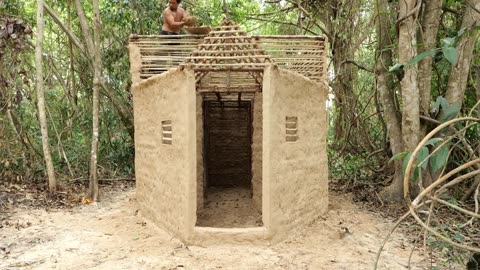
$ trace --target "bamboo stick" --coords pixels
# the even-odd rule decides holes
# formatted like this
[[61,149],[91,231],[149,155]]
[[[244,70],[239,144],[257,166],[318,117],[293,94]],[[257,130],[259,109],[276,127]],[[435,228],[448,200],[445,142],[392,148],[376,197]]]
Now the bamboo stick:
[[260,87],[256,85],[252,85],[254,86],[246,87],[239,87],[223,88],[218,87],[208,88],[199,88],[198,87],[197,92],[202,93],[240,93],[238,92],[245,93],[253,93],[261,91]]
[[[268,55],[254,55],[253,57],[251,56],[238,55],[236,56],[215,56],[215,59],[220,60],[231,60],[240,59],[263,58],[270,58],[270,56]],[[213,57],[205,56],[190,56],[192,57],[188,57],[188,59],[196,60],[201,59],[210,59]]]

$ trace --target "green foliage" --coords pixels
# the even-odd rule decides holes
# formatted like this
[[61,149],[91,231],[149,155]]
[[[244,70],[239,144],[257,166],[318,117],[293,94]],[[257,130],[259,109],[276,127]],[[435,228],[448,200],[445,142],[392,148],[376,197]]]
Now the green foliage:
[[400,72],[403,68],[411,66],[416,64],[420,61],[428,57],[438,56],[440,52],[445,59],[453,65],[455,65],[458,61],[458,51],[455,47],[459,37],[464,34],[464,29],[461,29],[456,35],[455,37],[452,37],[441,39],[444,44],[441,48],[437,48],[417,54],[417,55],[405,63],[403,64],[397,63],[389,68],[389,72]]
[[343,179],[368,179],[371,175],[371,173],[367,167],[369,165],[366,159],[366,154],[362,156],[355,155],[349,154],[341,155],[337,155],[335,151],[330,148],[328,152],[329,170],[330,178]]
[[458,61],[458,52],[456,48],[448,46],[444,46],[446,47],[442,47],[442,52],[445,58],[446,59],[453,65],[455,65]]
[[458,103],[450,105],[444,97],[440,96],[436,98],[436,102],[432,105],[432,110],[433,110],[440,113],[441,110],[439,122],[444,123],[455,118],[456,118],[460,111],[460,107],[462,107]]
[[[442,138],[433,138],[428,140],[425,144],[416,155],[416,159],[413,165],[413,180],[416,181],[420,177],[421,173],[429,167],[432,172],[436,172],[446,166],[448,161],[449,155],[449,148],[448,144],[438,144],[445,140]],[[389,162],[396,160],[403,160],[402,165],[402,170],[404,176],[405,174],[406,168],[411,158],[413,152],[409,151],[405,151],[396,154],[391,158]]]

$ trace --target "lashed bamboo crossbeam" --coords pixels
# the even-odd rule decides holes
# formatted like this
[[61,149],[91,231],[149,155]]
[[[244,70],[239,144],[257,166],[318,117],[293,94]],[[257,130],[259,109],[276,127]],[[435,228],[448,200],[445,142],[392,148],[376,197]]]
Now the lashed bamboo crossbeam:
[[215,31],[211,31],[210,34],[218,35],[223,34],[235,34],[237,33],[240,34],[245,32],[241,30],[213,30]]
[[[248,76],[243,77],[237,76],[233,76],[233,74],[234,73],[230,72],[231,74],[230,78],[230,82],[238,83],[247,82],[255,82],[255,81],[252,77]],[[225,81],[226,76],[227,78],[228,73],[224,73],[220,76],[214,76],[210,75],[201,82],[206,82],[207,79],[209,83],[213,82],[224,83]],[[243,73],[238,73],[241,74],[245,74]]]
[[300,36],[294,35],[252,35],[253,38],[261,40],[287,40],[291,41],[304,40],[314,40],[325,41],[325,37],[321,36],[312,36],[304,35]]
[[[244,59],[261,58],[265,59],[266,58],[270,58],[270,56],[268,55],[255,55],[254,57],[250,56],[236,55],[238,56],[216,56],[214,57],[218,60],[231,60]],[[205,59],[211,59],[211,56],[190,56],[192,57],[188,57],[188,59],[194,60]]]
[[201,88],[230,88],[237,87],[250,88],[254,88],[256,89],[262,86],[259,85],[254,83],[247,84],[247,83],[235,85],[235,86],[230,85],[223,83],[225,84],[202,84],[198,85],[200,89]]
[[142,58],[142,62],[157,61],[168,60],[173,61],[177,60],[180,61],[184,61],[185,59],[185,57],[179,56],[172,56],[168,57],[167,55],[163,55],[159,56],[145,56]]
[[239,28],[239,26],[235,25],[217,25],[219,26],[215,26],[211,28],[214,31],[216,31],[228,28]]
[[[145,40],[158,39],[162,39],[166,36],[162,35],[145,35],[133,34],[128,38],[131,40],[138,40],[140,41]],[[171,35],[167,36],[168,38],[173,39],[190,38],[188,39],[196,38],[201,39],[205,36],[203,35],[185,34],[182,34],[178,35]]]
[[198,45],[198,44],[200,40],[188,39],[155,39],[157,40],[152,40],[137,42],[136,43],[140,45],[147,46],[152,46],[160,44],[169,44],[173,43],[180,44],[187,44]]
[[[207,80],[209,79],[202,80],[202,82],[198,85],[210,85],[214,86],[214,85],[218,86],[227,85],[229,84],[225,81],[225,78],[222,79],[224,80]],[[255,84],[257,83],[253,80],[230,80],[231,86],[233,82],[236,86],[243,86],[248,85]]]
[[240,93],[238,92],[245,93],[253,93],[261,91],[260,87],[256,85],[251,85],[253,86],[235,87],[228,88],[226,87],[217,87],[199,88],[198,87],[197,92],[202,93]]
[[310,57],[299,57],[297,58],[293,57],[289,57],[287,58],[275,58],[275,62],[286,62],[302,64],[305,63],[323,63],[323,61],[322,59],[318,57],[314,58]]
[[[208,63],[206,64],[195,64],[195,66],[194,71],[198,66],[199,68],[204,67],[220,67],[227,68],[231,67],[233,68],[238,67],[236,68],[247,67],[265,67],[269,64],[267,63],[232,63],[226,64],[228,63],[214,64]],[[229,69],[225,70],[228,71],[228,70]]]
[[[267,45],[263,45],[262,47],[267,51],[269,51],[269,49],[284,49],[289,47],[288,45],[282,44],[274,44],[270,43]],[[317,45],[295,45],[295,48],[298,49],[309,49],[307,50],[319,49]],[[294,46],[290,46],[291,49]]]
[[215,47],[220,47],[231,46],[235,46],[239,44],[237,43],[222,43],[210,44],[204,43],[199,45],[200,48]]
[[198,51],[192,52],[192,55],[212,55],[212,56],[224,54],[228,54],[230,55],[235,54],[240,55],[238,54],[249,53],[262,53],[265,51],[262,49],[254,49],[240,50],[236,50],[230,49],[232,50],[224,50],[220,51],[212,50]]

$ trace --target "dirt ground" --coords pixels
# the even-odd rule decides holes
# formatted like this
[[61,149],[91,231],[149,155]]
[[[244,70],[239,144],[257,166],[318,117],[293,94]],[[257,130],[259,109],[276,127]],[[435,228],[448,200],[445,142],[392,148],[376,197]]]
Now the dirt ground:
[[205,193],[206,195],[204,207],[198,212],[196,225],[203,227],[232,228],[257,227],[262,225],[261,213],[256,210],[251,199],[251,190],[247,188],[235,187],[231,188],[208,188]]
[[[384,236],[392,226],[392,222],[353,204],[350,197],[346,195],[331,194],[329,212],[308,228],[301,234],[294,235],[279,244],[238,245],[186,246],[168,234],[142,218],[135,203],[134,188],[128,188],[124,191],[118,190],[108,192],[98,204],[82,205],[73,208],[49,211],[17,208],[11,217],[2,224],[0,231],[0,269],[193,269],[372,269],[377,250]],[[396,232],[383,253],[379,265],[381,269],[406,269],[411,248],[410,238],[400,232]],[[425,259],[415,253],[412,259],[412,269],[427,269]]]

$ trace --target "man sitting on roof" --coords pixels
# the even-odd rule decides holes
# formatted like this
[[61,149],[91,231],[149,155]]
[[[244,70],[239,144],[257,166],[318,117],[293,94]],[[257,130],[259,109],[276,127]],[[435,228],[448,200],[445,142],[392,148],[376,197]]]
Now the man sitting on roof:
[[188,15],[186,11],[182,8],[178,6],[181,2],[181,0],[169,0],[169,7],[165,9],[162,15],[164,19],[164,23],[162,29],[160,33],[162,35],[178,35],[180,31],[182,26],[186,24],[185,20]]

